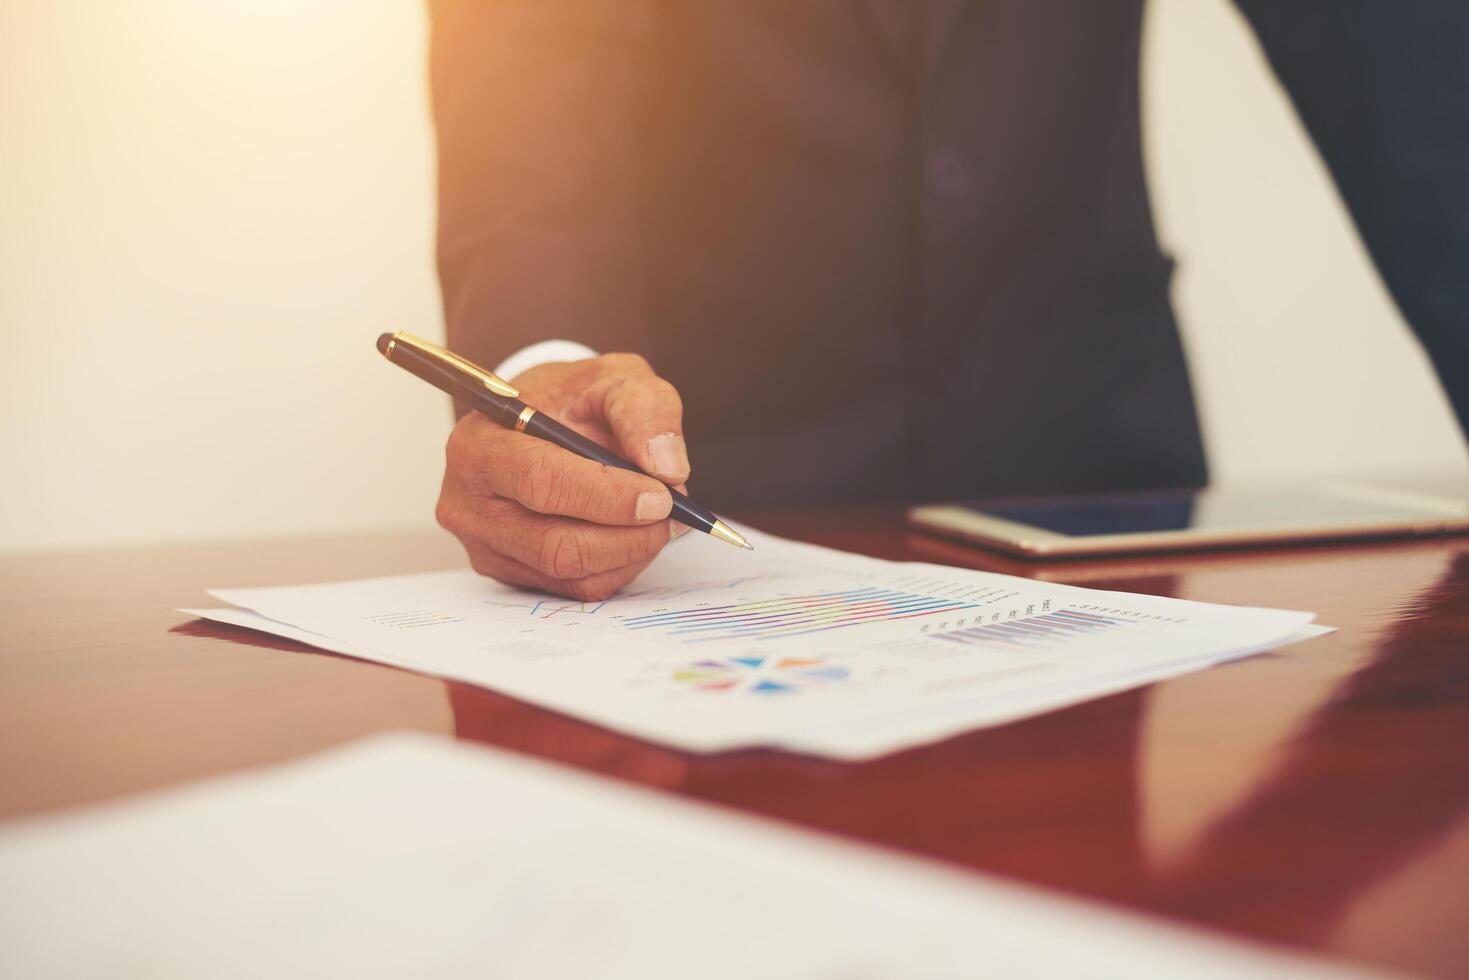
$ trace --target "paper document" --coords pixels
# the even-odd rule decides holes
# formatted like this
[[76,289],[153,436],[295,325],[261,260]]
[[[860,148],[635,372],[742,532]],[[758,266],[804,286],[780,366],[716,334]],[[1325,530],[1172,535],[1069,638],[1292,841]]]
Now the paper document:
[[964,874],[499,752],[421,736],[383,736],[310,759],[81,813],[0,829],[0,976],[199,978],[265,977],[440,978],[795,978],[1148,977],[1234,978],[1340,976],[1341,969],[973,874]]
[[324,649],[480,685],[632,734],[696,752],[765,745],[842,758],[870,757],[980,726],[1000,723],[1266,649],[1308,635],[1312,613],[1224,606],[1078,588],[938,565],[889,562],[784,540],[750,530],[755,552],[739,551],[692,534],[678,538],[632,586],[604,603],[582,603],[506,587],[466,570],[294,587],[212,590],[239,609],[186,611],[294,638]]

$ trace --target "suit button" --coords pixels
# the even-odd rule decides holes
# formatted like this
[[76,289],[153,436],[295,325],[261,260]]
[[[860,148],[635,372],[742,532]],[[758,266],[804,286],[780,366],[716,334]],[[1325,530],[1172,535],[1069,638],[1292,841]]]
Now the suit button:
[[945,149],[934,152],[928,159],[926,167],[926,174],[929,187],[934,192],[942,196],[957,196],[967,192],[970,182],[970,175],[961,156],[955,150]]

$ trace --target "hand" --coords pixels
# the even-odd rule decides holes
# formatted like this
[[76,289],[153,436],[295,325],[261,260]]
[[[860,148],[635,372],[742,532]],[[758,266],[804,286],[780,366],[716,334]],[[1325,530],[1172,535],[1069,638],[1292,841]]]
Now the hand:
[[602,601],[636,577],[674,536],[688,529],[668,518],[673,503],[666,484],[682,490],[690,469],[681,427],[682,405],[676,390],[636,354],[611,354],[587,360],[540,365],[513,379],[526,403],[611,449],[658,479],[595,463],[545,441],[497,425],[477,412],[468,412],[456,425],[447,443],[445,475],[436,512],[439,523],[462,541],[475,571],[510,585],[537,589],[585,601]]

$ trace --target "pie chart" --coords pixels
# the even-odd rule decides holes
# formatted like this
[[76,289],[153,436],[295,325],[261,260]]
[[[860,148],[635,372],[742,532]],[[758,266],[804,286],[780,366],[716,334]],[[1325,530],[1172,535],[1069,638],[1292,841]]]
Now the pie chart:
[[671,678],[680,685],[699,691],[726,693],[747,693],[757,695],[784,695],[832,685],[850,679],[849,668],[817,658],[737,656],[692,662],[675,670]]

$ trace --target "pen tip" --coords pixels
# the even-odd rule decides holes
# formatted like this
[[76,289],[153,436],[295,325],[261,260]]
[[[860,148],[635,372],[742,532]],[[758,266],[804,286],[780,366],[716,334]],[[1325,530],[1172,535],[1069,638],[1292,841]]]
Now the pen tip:
[[377,339],[376,344],[378,351],[386,357],[388,354],[388,350],[393,338],[393,334],[389,333],[383,333]]
[[732,545],[748,550],[754,550],[751,544],[738,532],[732,529],[721,520],[716,520],[714,526],[710,529],[709,534]]

